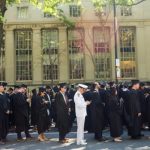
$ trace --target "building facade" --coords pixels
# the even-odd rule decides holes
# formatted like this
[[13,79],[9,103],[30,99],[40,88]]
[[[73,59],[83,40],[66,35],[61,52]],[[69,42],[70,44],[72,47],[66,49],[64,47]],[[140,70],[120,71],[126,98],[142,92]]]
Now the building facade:
[[[72,3],[60,6],[66,16],[75,22],[75,28],[71,29],[66,26],[56,18],[50,14],[38,9],[31,5],[26,1],[9,7],[5,16],[6,20],[5,27],[5,49],[3,53],[1,53],[1,72],[0,76],[1,80],[6,80],[11,85],[18,83],[25,83],[31,85],[45,84],[53,82],[66,82],[70,83],[81,82],[90,82],[96,80],[98,81],[103,80],[115,80],[115,57],[114,34],[114,27],[113,6],[104,6],[103,12],[99,13],[95,11],[93,6],[90,0],[82,0],[82,6]],[[119,71],[120,69],[120,81],[124,80],[139,79],[143,81],[150,81],[150,67],[149,63],[150,57],[150,16],[149,11],[150,5],[150,1],[148,0],[138,5],[130,7],[117,6],[117,28],[115,32],[117,32],[117,52],[120,64]]]

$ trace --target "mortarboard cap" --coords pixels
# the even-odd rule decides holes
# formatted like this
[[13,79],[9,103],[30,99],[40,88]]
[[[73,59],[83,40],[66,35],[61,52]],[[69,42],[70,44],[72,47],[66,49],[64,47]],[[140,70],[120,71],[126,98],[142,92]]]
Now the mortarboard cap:
[[7,86],[7,83],[2,81],[0,81],[0,86],[5,86],[3,87]]
[[131,80],[131,82],[132,86],[140,83],[139,80]]

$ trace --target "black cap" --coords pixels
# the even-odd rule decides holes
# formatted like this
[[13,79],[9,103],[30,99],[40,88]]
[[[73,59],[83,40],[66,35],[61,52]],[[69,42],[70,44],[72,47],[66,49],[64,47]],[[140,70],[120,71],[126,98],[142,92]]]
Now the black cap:
[[52,88],[48,85],[47,84],[46,89],[50,89]]
[[140,83],[140,81],[138,80],[131,80],[132,86]]
[[23,84],[20,86],[23,88],[27,88],[27,85]]
[[46,92],[46,89],[43,87],[39,87],[39,93],[44,92]]
[[7,83],[3,81],[0,81],[0,86],[4,86],[3,87],[7,86]]
[[17,89],[21,87],[18,85],[14,85],[14,89]]
[[66,83],[60,83],[59,86],[59,88],[64,88],[66,85]]

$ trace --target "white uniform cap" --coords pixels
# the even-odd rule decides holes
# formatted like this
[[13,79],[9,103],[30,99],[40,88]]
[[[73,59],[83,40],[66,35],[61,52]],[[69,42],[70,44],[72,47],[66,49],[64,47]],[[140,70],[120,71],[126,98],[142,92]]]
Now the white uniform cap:
[[79,87],[86,89],[88,88],[88,86],[83,84],[78,84],[78,88]]

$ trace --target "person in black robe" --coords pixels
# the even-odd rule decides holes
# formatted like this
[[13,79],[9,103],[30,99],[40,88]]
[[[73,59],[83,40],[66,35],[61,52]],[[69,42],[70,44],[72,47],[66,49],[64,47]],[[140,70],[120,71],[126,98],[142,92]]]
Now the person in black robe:
[[100,87],[99,91],[102,102],[104,106],[104,128],[107,127],[108,127],[108,122],[107,109],[106,105],[107,105],[109,98],[109,92],[106,88],[106,83],[104,82],[100,82],[99,85],[100,83]]
[[147,119],[148,125],[150,131],[150,88],[146,88],[145,91],[145,96],[147,105],[146,106],[146,111],[147,117],[146,115]]
[[13,111],[14,107],[14,100],[15,96],[18,91],[19,86],[17,85],[15,85],[14,88],[13,92],[10,96],[10,114],[11,126],[11,130],[14,131],[15,129],[15,123],[14,110]]
[[6,83],[2,82],[0,82],[0,144],[5,144],[6,140],[6,138],[8,131],[8,116],[10,111],[9,109],[6,95],[4,93],[4,86],[6,86]]
[[[92,115],[91,111],[92,111],[91,105],[88,105],[87,108],[87,115],[85,119],[85,128],[84,126],[85,131],[89,131],[87,132],[91,133],[93,132],[92,121]],[[84,94],[83,92],[83,96],[85,100],[86,101],[92,101],[92,93],[90,88],[88,85],[88,88],[86,92]]]
[[16,93],[14,97],[13,103],[14,109],[13,107],[15,122],[16,127],[17,139],[18,141],[22,140],[21,132],[24,131],[26,136],[26,139],[30,139],[31,138],[31,134],[30,136],[28,129],[29,129],[28,112],[28,104],[25,97],[23,93],[24,93],[24,88],[20,87],[19,86],[18,93]]
[[145,95],[145,84],[141,82],[140,85],[139,93],[139,97],[141,109],[141,126],[144,130],[147,120],[146,117],[147,119],[146,108],[146,104],[147,106]]
[[137,139],[141,138],[141,109],[139,97],[138,91],[139,89],[139,81],[137,80],[133,80],[132,82],[132,86],[130,91],[129,93],[128,108],[127,112],[130,117],[131,123],[132,124],[129,128],[128,126],[128,135],[131,136],[132,139]]
[[69,140],[65,138],[67,133],[70,131],[69,120],[70,120],[69,116],[70,118],[70,110],[71,112],[69,104],[68,99],[65,93],[66,93],[66,85],[65,83],[61,83],[60,86],[60,91],[56,94],[55,101],[56,106],[57,118],[57,125],[59,133],[59,141],[62,143],[67,143],[68,141]]
[[36,97],[36,102],[37,118],[37,128],[39,136],[38,135],[38,140],[42,142],[46,140],[48,140],[44,134],[45,131],[48,130],[49,124],[48,110],[47,106],[49,102],[45,99],[46,89],[42,87],[40,87],[39,90],[39,92],[37,96]]
[[92,98],[91,108],[92,124],[93,130],[95,134],[95,139],[99,141],[103,141],[105,140],[102,136],[102,131],[104,127],[104,106],[102,102],[102,99],[101,99],[99,91],[100,87],[99,83],[95,82],[93,85]]
[[114,141],[117,142],[121,142],[122,140],[121,141],[121,136],[123,132],[122,117],[123,110],[120,103],[117,93],[117,89],[115,87],[111,87],[110,89],[110,93],[108,102],[106,108],[107,106],[107,112],[109,121],[110,129],[110,134],[112,138],[113,136]]
[[68,92],[68,97],[70,105],[71,110],[70,115],[70,127],[72,127],[76,117],[75,113],[75,109],[74,96],[76,91],[74,85],[71,85],[71,87]]
[[52,101],[51,97],[50,93],[51,95],[51,90],[50,86],[47,85],[46,87],[46,91],[45,96],[46,101],[48,101],[47,108],[49,121],[49,129],[51,126],[52,121],[51,118],[52,118],[51,113],[51,107]]
[[32,92],[31,105],[31,125],[35,126],[34,127],[34,129],[36,129],[37,121],[37,115],[36,102],[37,93],[36,89],[33,89]]
[[[9,110],[10,110],[10,108],[11,102],[10,104],[11,100],[10,98],[12,93],[13,93],[13,89],[11,88],[9,88],[5,94],[7,98],[7,102]],[[9,128],[10,128],[12,124],[11,120],[12,122],[11,115],[9,112],[8,119]]]

